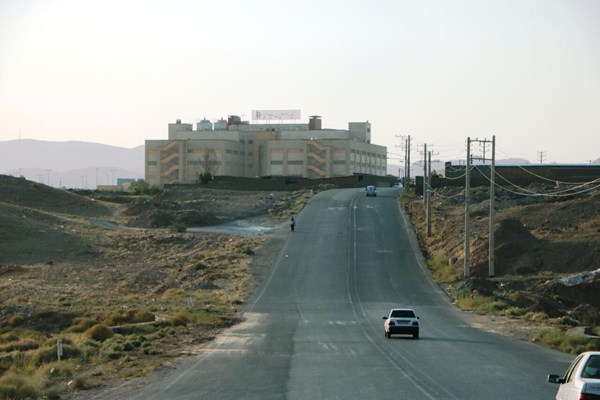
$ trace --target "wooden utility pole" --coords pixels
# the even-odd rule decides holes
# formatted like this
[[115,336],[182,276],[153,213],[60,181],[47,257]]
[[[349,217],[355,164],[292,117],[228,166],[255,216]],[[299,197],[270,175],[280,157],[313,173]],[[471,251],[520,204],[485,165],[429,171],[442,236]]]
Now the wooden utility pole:
[[424,188],[426,196],[426,215],[427,229],[426,231],[427,237],[430,237],[432,233],[431,214],[431,150],[428,153],[428,161],[426,166],[427,170],[427,174],[428,178],[427,183]]
[[489,262],[488,273],[489,277],[493,277],[495,273],[495,265],[494,267],[495,259],[494,255],[495,251],[495,134],[492,138],[492,162],[490,172],[490,204],[489,227]]
[[470,193],[470,157],[470,137],[467,137],[467,154],[466,158],[465,181],[465,246],[464,269],[464,277],[470,277],[470,230],[471,232],[470,219],[469,201]]
[[426,204],[427,202],[426,192],[427,182],[427,144],[424,144],[423,159],[423,203]]
[[406,166],[407,174],[407,181],[404,186],[404,190],[408,193],[410,190],[410,183],[411,179],[410,168],[411,159],[410,161],[411,147],[411,139],[410,135],[408,135],[407,144],[407,162]]
[[494,256],[495,246],[494,232],[495,228],[495,137],[494,135],[492,141],[476,139],[472,141],[468,137],[467,142],[467,161],[465,189],[465,277],[468,277],[470,273],[470,236],[469,201],[470,179],[470,166],[473,159],[486,161],[485,155],[483,157],[472,157],[470,151],[470,146],[471,142],[477,142],[483,145],[485,154],[485,147],[487,143],[492,143],[492,154],[490,172],[490,200],[489,223],[489,239],[488,262],[488,276],[493,277],[495,273],[495,260]]
[[410,135],[406,136],[402,135],[395,136],[404,140],[403,148],[404,154],[404,167],[402,181],[403,186],[405,191],[408,192],[410,189],[410,142],[411,140]]

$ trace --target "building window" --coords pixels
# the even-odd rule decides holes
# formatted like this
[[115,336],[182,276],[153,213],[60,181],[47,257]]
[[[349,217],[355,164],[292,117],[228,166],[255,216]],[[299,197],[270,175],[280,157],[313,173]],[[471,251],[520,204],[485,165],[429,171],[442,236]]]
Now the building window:
[[231,154],[232,152],[232,150],[228,149],[226,150],[226,154]]
[[272,160],[270,164],[273,165],[282,165],[283,163],[283,161],[281,160]]
[[290,160],[289,162],[288,160],[288,165],[303,165],[303,160]]

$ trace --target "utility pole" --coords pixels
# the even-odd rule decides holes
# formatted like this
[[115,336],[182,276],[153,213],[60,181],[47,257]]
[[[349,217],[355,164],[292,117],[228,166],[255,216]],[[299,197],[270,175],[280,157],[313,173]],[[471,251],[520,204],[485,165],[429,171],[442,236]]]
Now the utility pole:
[[423,159],[423,203],[427,205],[427,152],[427,144],[424,144]]
[[[404,166],[402,179],[402,183],[406,191],[410,190],[409,189],[410,183],[410,135],[406,136],[402,135],[396,135],[396,137],[402,139],[404,142],[402,146],[396,146],[397,148],[401,148],[403,152],[404,158]],[[399,173],[400,176],[400,170]]]
[[410,185],[411,179],[410,168],[411,162],[410,158],[411,150],[411,137],[412,136],[408,135],[407,144],[407,149],[406,153],[407,157],[406,170],[407,180],[404,185],[404,190],[408,193],[410,190]]
[[470,277],[470,229],[471,231],[470,222],[470,212],[469,208],[470,186],[470,147],[471,141],[469,136],[467,139],[467,150],[465,176],[465,247],[464,270],[464,277]]
[[430,237],[432,233],[431,214],[431,150],[428,153],[428,163],[426,164],[427,174],[428,180],[427,178],[427,183],[424,188],[425,193],[426,197],[426,220],[427,226],[426,231],[427,237]]
[[[487,143],[492,143],[492,154],[490,172],[490,200],[489,223],[489,238],[488,271],[489,277],[493,277],[495,273],[495,260],[494,256],[495,244],[494,240],[495,218],[495,135],[491,141],[485,139],[481,140],[477,139],[473,140],[467,139],[467,163],[465,187],[465,277],[468,277],[470,273],[470,229],[469,202],[470,178],[469,170],[471,161],[475,158],[470,155],[470,146],[471,142],[476,142],[483,144],[484,152]],[[484,161],[489,160],[484,157],[476,157],[476,159]]]
[[545,151],[538,151],[538,157],[540,164],[543,164],[544,159],[546,156],[547,152]]
[[406,187],[407,178],[408,174],[408,157],[409,159],[408,150],[408,138],[405,139],[404,148],[404,165],[403,186]]
[[495,225],[495,134],[492,137],[492,161],[490,173],[490,205],[489,228],[489,260],[488,273],[489,277],[493,277],[495,273],[495,265],[494,267],[495,259],[494,255],[495,253],[495,237],[494,233]]

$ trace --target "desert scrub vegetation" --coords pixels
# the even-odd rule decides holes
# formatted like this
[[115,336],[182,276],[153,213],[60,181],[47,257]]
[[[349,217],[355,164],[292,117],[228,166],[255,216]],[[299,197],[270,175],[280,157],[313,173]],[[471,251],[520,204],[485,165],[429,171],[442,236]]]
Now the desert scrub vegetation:
[[[269,217],[274,222],[299,212],[311,194],[310,190],[271,196],[253,194],[247,200],[237,194],[230,199],[206,187],[186,195],[188,189],[160,189],[140,183],[134,185],[137,194],[77,192],[93,198],[76,202],[78,194],[61,191],[48,191],[56,199],[51,204],[39,196],[44,185],[25,188],[31,202],[24,209],[15,203],[0,205],[0,214],[8,224],[0,224],[0,235],[18,236],[23,249],[5,245],[0,255],[13,257],[10,265],[3,265],[0,274],[0,376],[5,380],[0,398],[57,398],[66,391],[84,390],[110,380],[144,375],[184,350],[189,354],[197,351],[189,349],[212,340],[219,331],[239,321],[239,311],[253,288],[255,274],[251,265],[252,258],[267,240],[263,237],[242,237],[212,233],[182,233],[168,229],[152,230],[154,224],[166,228],[178,222],[191,226],[190,218],[206,218],[207,223],[217,223],[212,214],[239,217],[240,212]],[[57,361],[56,340],[63,339],[63,358]],[[225,209],[216,206],[215,198],[222,198]],[[181,213],[180,205],[197,213]],[[250,207],[242,210],[237,205],[240,200]],[[89,218],[112,224],[90,223]],[[18,191],[24,182],[19,181],[14,189]],[[115,229],[120,226],[140,229]]]
[[11,371],[9,371],[0,377],[0,399],[17,400],[36,399],[40,397],[42,392],[34,380],[28,377],[20,375]]
[[181,222],[173,222],[169,227],[169,229],[173,232],[181,233],[186,231],[187,229],[187,227],[185,223]]
[[[298,215],[312,196],[314,192],[310,190],[300,190],[292,192],[291,196],[285,199],[279,199],[270,204],[269,209],[269,214],[282,219],[289,219],[293,215]],[[320,190],[326,190],[325,188]],[[315,190],[319,192],[319,189]]]
[[132,310],[111,311],[104,314],[102,318],[103,323],[109,326],[115,326],[128,323],[137,323],[150,322],[155,320],[155,315],[151,312],[146,310],[130,309]]
[[600,350],[600,343],[594,337],[594,339],[582,336],[578,336],[568,335],[564,330],[542,330],[536,335],[535,340],[545,345],[570,354],[578,354],[587,351],[596,351]]
[[[66,390],[75,391],[94,387],[115,376],[130,378],[142,376],[159,366],[167,358],[178,354],[178,345],[183,335],[192,335],[192,328],[205,326],[211,329],[230,325],[235,313],[231,310],[232,296],[225,291],[210,291],[188,292],[170,289],[166,300],[159,297],[144,299],[139,296],[131,297],[130,301],[153,303],[165,313],[157,317],[156,313],[140,308],[123,309],[79,315],[75,312],[59,312],[46,307],[34,312],[19,314],[20,323],[16,326],[7,325],[6,321],[0,327],[0,398],[12,399],[57,398]],[[60,337],[62,341],[62,357],[58,362],[57,341]],[[41,328],[40,320],[51,321],[50,327]],[[194,300],[186,302],[186,297]]]
[[84,332],[83,336],[84,338],[92,340],[96,342],[103,342],[113,336],[113,332],[111,328],[103,324],[94,325]]
[[443,249],[435,250],[427,260],[428,265],[430,269],[435,280],[439,283],[446,283],[453,282],[459,279],[459,276],[455,268],[453,268],[448,256]]
[[[119,375],[132,378],[143,375],[161,364],[160,358],[139,360],[143,356],[160,357],[170,356],[168,352],[161,345],[161,340],[168,337],[177,338],[184,328],[180,323],[170,323],[166,321],[161,324],[147,326],[143,335],[138,333],[114,334],[107,326],[99,324],[92,327],[87,332],[65,334],[62,338],[62,354],[60,362],[57,355],[57,337],[47,338],[35,348],[25,351],[15,350],[10,353],[10,357],[0,358],[0,369],[6,371],[0,378],[0,399],[18,399],[49,398],[52,392],[56,396],[67,388],[71,390],[83,390],[99,385],[105,379],[120,371],[124,372]],[[7,344],[14,346],[19,340],[13,340]],[[5,339],[9,336],[3,335]]]

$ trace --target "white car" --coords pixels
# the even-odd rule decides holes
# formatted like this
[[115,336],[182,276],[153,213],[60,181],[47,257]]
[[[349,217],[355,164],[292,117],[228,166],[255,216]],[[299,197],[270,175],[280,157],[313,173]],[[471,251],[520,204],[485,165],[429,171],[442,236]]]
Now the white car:
[[571,364],[562,378],[558,375],[547,375],[548,382],[560,384],[558,391],[555,398],[558,400],[600,400],[600,352],[585,352],[580,354]]
[[392,334],[411,334],[415,339],[419,339],[419,317],[417,317],[412,309],[399,309],[391,309],[388,316],[384,317],[384,333],[386,338],[390,338]]
[[366,187],[365,192],[367,197],[375,197],[377,196],[376,192],[376,188],[374,185],[370,185]]

